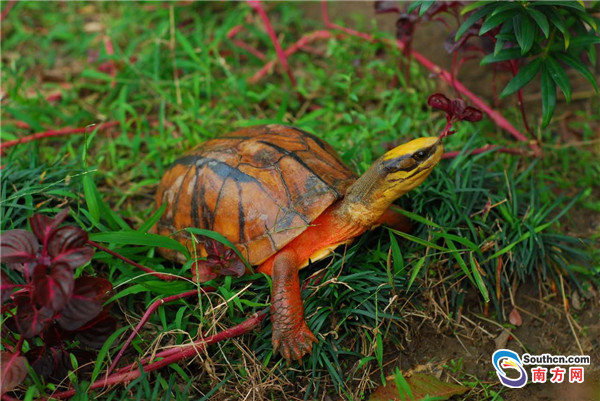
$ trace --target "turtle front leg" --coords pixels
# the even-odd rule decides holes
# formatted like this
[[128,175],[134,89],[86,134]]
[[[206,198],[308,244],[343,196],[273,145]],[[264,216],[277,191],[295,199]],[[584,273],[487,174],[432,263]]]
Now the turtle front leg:
[[412,231],[412,226],[411,222],[409,218],[390,207],[384,213],[379,219],[376,223],[376,226],[380,225],[384,225],[386,226],[402,232],[408,232]]
[[284,358],[289,361],[293,359],[299,361],[306,354],[311,352],[313,344],[318,341],[308,328],[304,319],[304,312],[298,273],[298,265],[296,253],[292,250],[285,250],[274,256],[272,275],[272,295],[271,318],[273,326],[272,339],[274,354],[278,349]]

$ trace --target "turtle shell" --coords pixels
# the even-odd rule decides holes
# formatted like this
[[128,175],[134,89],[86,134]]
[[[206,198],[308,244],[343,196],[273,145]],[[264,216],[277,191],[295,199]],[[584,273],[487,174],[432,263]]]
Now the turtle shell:
[[[238,248],[251,264],[257,265],[271,256],[303,232],[311,222],[331,205],[343,197],[347,189],[356,179],[355,174],[344,165],[333,148],[315,136],[293,127],[278,125],[266,125],[242,129],[201,144],[174,162],[161,180],[156,196],[157,208],[166,203],[166,208],[156,227],[160,235],[173,235],[193,253],[194,249],[203,256],[207,255],[201,243],[194,244],[186,231],[178,231],[188,227],[197,227],[221,233]],[[163,249],[163,255],[168,258],[182,261],[182,256]]]

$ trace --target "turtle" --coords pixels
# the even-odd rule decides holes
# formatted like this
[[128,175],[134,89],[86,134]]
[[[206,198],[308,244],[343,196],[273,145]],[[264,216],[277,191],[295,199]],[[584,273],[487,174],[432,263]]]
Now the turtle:
[[[172,236],[189,249],[191,255],[207,256],[206,246],[182,229],[194,227],[215,231],[227,238],[256,270],[272,277],[271,311],[273,352],[279,351],[286,360],[301,360],[304,355],[310,353],[317,339],[306,325],[298,271],[311,263],[327,257],[340,245],[347,244],[366,231],[383,224],[406,230],[409,225],[408,219],[391,208],[393,201],[422,183],[442,158],[443,146],[439,137],[421,137],[391,149],[378,159],[359,177],[343,163],[333,147],[315,135],[291,126],[271,124],[244,128],[202,143],[178,159],[168,168],[159,184],[155,198],[157,208],[165,204],[165,209],[155,228],[158,234]],[[160,253],[167,259],[185,263],[185,256],[172,250],[161,249]]]

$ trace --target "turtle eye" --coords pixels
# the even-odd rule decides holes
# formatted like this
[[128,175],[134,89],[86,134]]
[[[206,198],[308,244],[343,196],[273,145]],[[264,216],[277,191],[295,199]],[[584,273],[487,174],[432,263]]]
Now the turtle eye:
[[414,153],[412,157],[415,160],[419,162],[422,161],[427,158],[428,154],[428,152],[421,150],[419,151]]

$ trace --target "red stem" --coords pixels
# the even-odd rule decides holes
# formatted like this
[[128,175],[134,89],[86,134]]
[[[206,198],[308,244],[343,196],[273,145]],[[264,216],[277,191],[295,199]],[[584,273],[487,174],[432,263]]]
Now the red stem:
[[[498,112],[494,110],[481,99],[469,90],[459,81],[454,79],[452,74],[438,66],[421,54],[411,49],[410,53],[412,57],[423,66],[437,75],[441,79],[454,86],[456,90],[470,100],[474,106],[484,111],[496,125],[510,133],[516,139],[523,142],[529,142],[529,140],[507,120]],[[358,37],[373,42],[377,41],[373,36],[331,23],[328,16],[326,0],[322,0],[322,11],[324,22],[327,28],[340,30],[350,35]],[[396,45],[400,50],[404,50],[404,44],[399,40],[393,40],[385,39],[381,42],[390,46]],[[535,143],[530,143],[530,146],[534,151],[537,156],[540,151],[538,147]]]
[[[521,112],[522,118],[526,131],[532,135],[533,135],[533,133],[528,123],[524,107],[523,94],[522,89],[517,90],[518,105],[519,107]],[[510,60],[511,69],[513,74],[513,77],[517,75],[518,71],[517,65],[515,60]]]
[[176,300],[191,296],[196,295],[201,291],[205,293],[215,291],[214,287],[201,287],[197,289],[156,300],[148,309],[144,314],[125,343],[116,356],[108,369],[106,374],[109,375],[114,369],[124,353],[137,334],[157,308],[162,305]]
[[233,39],[240,31],[244,29],[243,25],[236,25],[230,29],[226,35],[227,38],[229,39]]
[[[305,46],[310,43],[318,39],[330,39],[333,35],[329,31],[323,30],[319,30],[305,35],[300,39],[284,51],[285,55],[289,57],[291,55],[298,51]],[[252,84],[256,83],[266,75],[273,67],[277,63],[276,59],[268,62],[259,70],[251,77],[247,81]]]
[[270,22],[269,18],[263,8],[260,0],[247,0],[248,4],[258,13],[262,20],[269,36],[276,51],[279,61],[286,72],[293,86],[296,87],[296,83],[295,79],[292,74],[288,64],[287,59],[278,40],[274,30]]
[[[524,153],[522,149],[518,149],[502,147],[495,145],[488,145],[468,152],[469,155],[474,155],[482,153],[490,150],[497,151],[503,153],[513,154],[518,155],[523,155]],[[442,155],[443,159],[453,158],[457,156],[463,152],[460,151],[454,151],[450,152],[447,152]]]
[[[160,360],[143,366],[143,372],[150,372],[158,369],[194,356],[204,349],[208,345],[221,341],[243,335],[258,327],[267,314],[268,307],[243,322],[231,328],[225,330],[210,337],[203,339],[178,347],[173,350],[169,350],[156,354],[155,358],[164,358]],[[89,390],[105,387],[131,381],[135,379],[141,375],[141,370],[136,367],[133,371],[115,373],[90,385]],[[61,399],[70,398],[77,392],[73,389],[63,392],[50,395],[50,399]],[[137,364],[132,364],[127,367],[133,369]],[[168,356],[164,355],[168,352]]]
[[[114,88],[116,84],[116,79],[115,81],[117,71],[116,66],[114,59],[111,59],[109,63],[110,63],[110,69],[109,73],[112,78],[113,78],[110,84],[111,88]],[[104,39],[104,45],[107,55],[112,56],[115,54],[113,44],[111,40],[107,35]]]
[[173,281],[178,279],[178,277],[173,275],[158,272],[150,268],[144,266],[115,252],[95,242],[88,240],[87,243],[92,246],[113,256],[147,273],[149,273],[158,278],[164,281]]
[[232,40],[232,43],[238,47],[245,50],[253,55],[259,59],[259,60],[264,61],[266,58],[265,54],[256,49],[251,46],[240,40]]
[[4,20],[8,15],[11,10],[17,1],[18,0],[11,0],[13,1],[9,1],[7,5],[4,8],[4,9],[0,15],[0,21],[4,21]]
[[119,121],[109,121],[111,122],[101,123],[96,125],[80,128],[69,128],[69,127],[56,130],[51,130],[37,133],[22,137],[16,140],[4,142],[0,145],[0,152],[3,152],[7,148],[14,146],[18,144],[25,143],[36,140],[51,137],[76,134],[93,132],[95,130],[104,130],[119,125]]
[[236,25],[227,32],[226,37],[231,40],[234,45],[247,51],[262,61],[264,61],[266,58],[265,54],[256,49],[251,46],[240,40],[235,40],[234,38],[239,32],[243,30],[243,25]]

